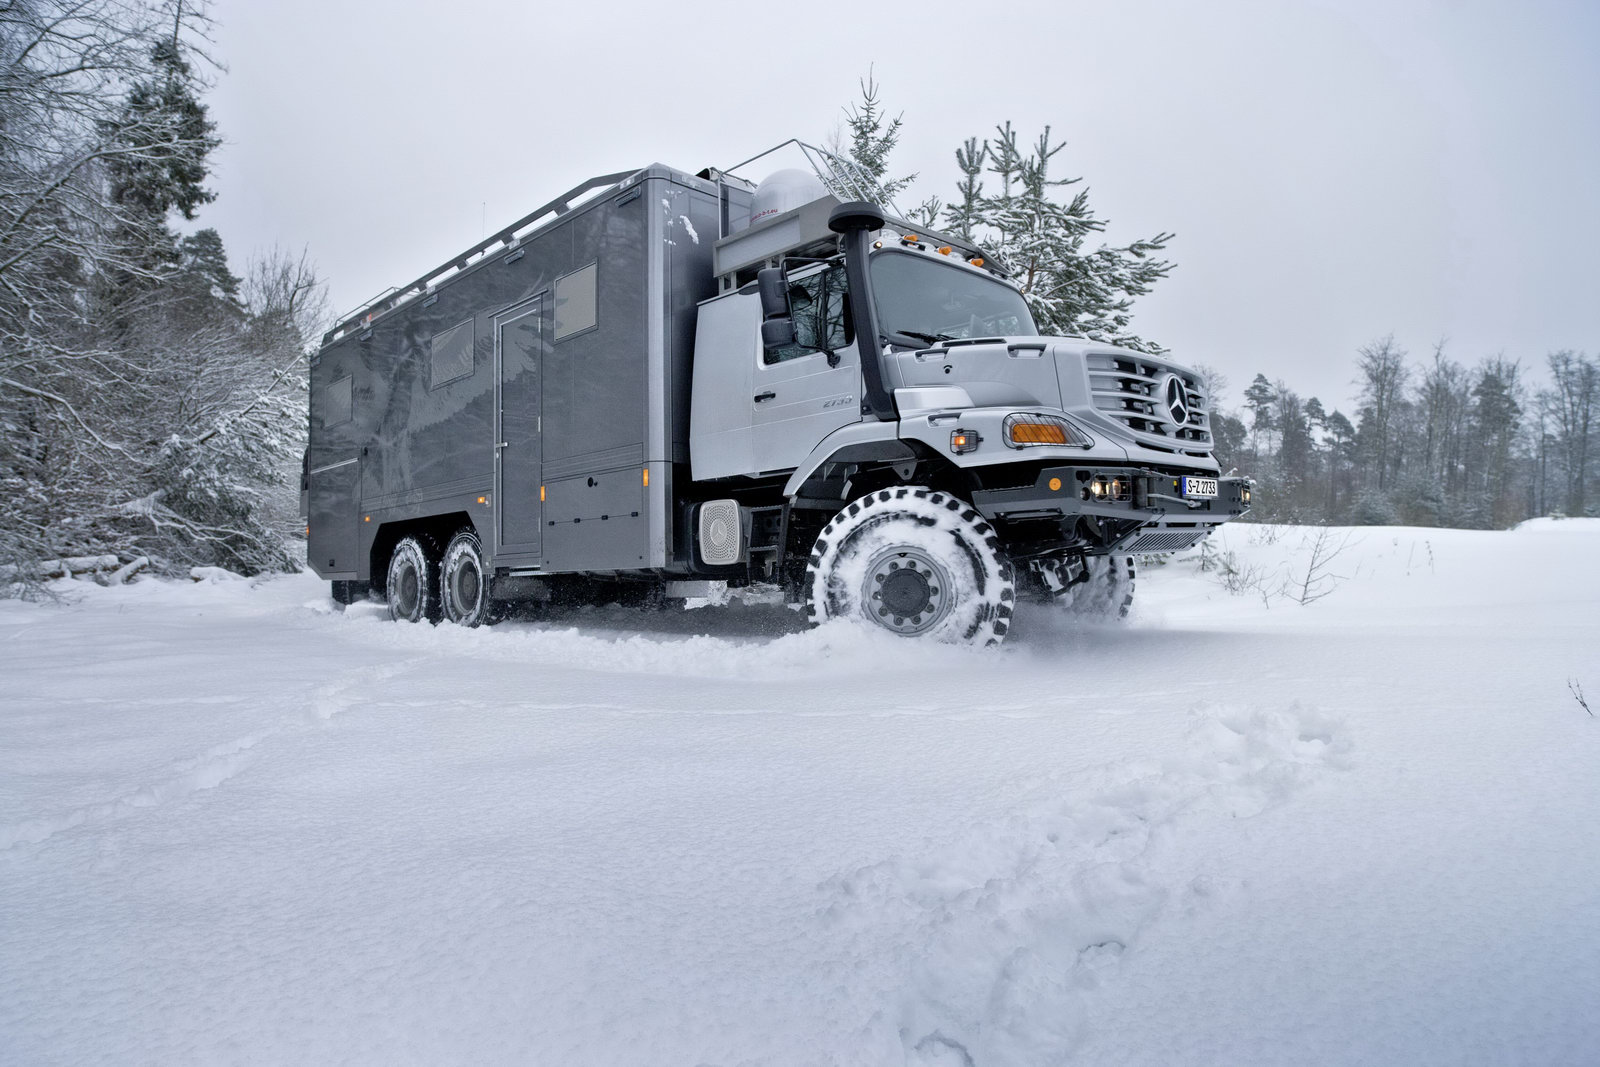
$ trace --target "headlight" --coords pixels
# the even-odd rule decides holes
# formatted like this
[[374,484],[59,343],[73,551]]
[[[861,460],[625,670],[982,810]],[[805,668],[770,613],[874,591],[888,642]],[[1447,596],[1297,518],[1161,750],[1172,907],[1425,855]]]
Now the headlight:
[[1003,425],[1003,440],[1009,447],[1018,448],[1041,445],[1089,447],[1093,444],[1089,437],[1062,418],[1046,414],[1014,413],[1006,418]]

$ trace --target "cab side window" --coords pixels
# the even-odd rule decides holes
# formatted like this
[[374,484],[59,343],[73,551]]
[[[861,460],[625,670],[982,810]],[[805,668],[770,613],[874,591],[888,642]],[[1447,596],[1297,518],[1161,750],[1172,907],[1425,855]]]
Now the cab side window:
[[851,321],[846,273],[842,267],[831,267],[790,284],[789,297],[796,338],[794,344],[764,353],[764,363],[773,364],[822,352],[832,352],[848,346],[855,339]]

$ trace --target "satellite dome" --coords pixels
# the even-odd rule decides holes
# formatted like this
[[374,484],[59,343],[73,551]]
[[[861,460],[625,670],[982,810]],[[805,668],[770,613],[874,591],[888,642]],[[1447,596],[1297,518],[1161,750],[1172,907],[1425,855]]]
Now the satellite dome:
[[775,216],[827,195],[828,191],[816,174],[799,169],[784,169],[773,173],[759,184],[753,195],[751,208],[750,225],[755,226]]

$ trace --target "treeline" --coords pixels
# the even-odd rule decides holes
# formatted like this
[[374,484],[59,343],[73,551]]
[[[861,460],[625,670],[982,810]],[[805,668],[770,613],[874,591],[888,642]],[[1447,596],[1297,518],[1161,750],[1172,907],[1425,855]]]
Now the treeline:
[[[219,139],[204,104],[208,16],[193,0],[12,0],[0,5],[0,501],[0,562],[8,576],[25,578],[45,560],[104,553],[148,556],[157,570],[216,564],[247,573],[293,566],[284,536],[296,521],[293,487],[305,434],[304,353],[323,311],[322,290],[304,258],[270,252],[235,276],[218,233],[206,228],[182,236],[173,225],[195,218],[214,195],[204,184]],[[28,586],[0,582],[11,593]]]
[[[1391,335],[1360,348],[1354,369],[1360,394],[1351,416],[1295,392],[1286,382],[1255,375],[1236,410],[1218,403],[1212,421],[1219,463],[1258,480],[1256,521],[1505,528],[1533,515],[1600,515],[1600,360],[1573,351],[1552,352],[1538,368],[1524,368],[1518,360],[1492,356],[1470,367],[1450,358],[1441,342],[1425,361],[1413,361]],[[1225,398],[1227,382],[1208,368],[1202,372],[1212,396]]]

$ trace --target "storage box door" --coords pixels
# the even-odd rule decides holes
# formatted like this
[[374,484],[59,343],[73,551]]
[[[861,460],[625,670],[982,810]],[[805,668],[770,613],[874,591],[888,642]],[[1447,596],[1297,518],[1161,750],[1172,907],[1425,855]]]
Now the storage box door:
[[537,554],[541,551],[542,485],[541,414],[542,393],[540,368],[541,358],[542,301],[538,298],[496,317],[496,486],[494,506],[496,538],[495,555]]
[[358,506],[359,464],[352,458],[308,471],[308,561],[321,577],[353,578],[358,568]]

